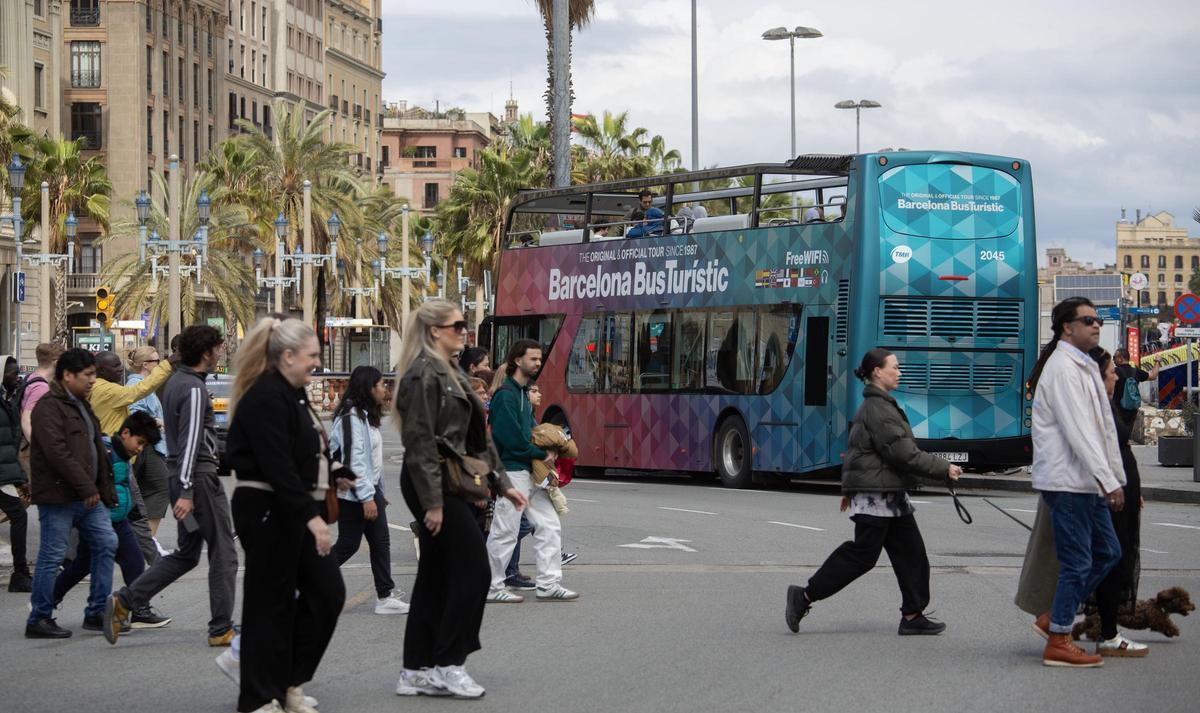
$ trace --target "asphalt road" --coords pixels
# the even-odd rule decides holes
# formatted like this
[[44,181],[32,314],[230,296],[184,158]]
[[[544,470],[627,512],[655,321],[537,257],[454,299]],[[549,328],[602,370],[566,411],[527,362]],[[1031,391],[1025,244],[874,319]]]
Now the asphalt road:
[[[683,477],[625,476],[576,481],[566,489],[572,512],[564,518],[564,544],[580,558],[565,570],[564,584],[583,594],[577,603],[489,605],[482,634],[484,649],[470,657],[468,668],[489,694],[477,702],[397,698],[393,692],[400,663],[405,617],[376,617],[365,546],[344,569],[349,601],[318,677],[306,690],[321,700],[321,711],[597,711],[964,711],[1140,709],[1187,712],[1200,710],[1195,660],[1200,656],[1200,615],[1178,620],[1183,636],[1170,640],[1148,632],[1133,635],[1152,647],[1147,660],[1111,660],[1100,670],[1053,670],[1040,665],[1041,640],[1029,630],[1030,619],[1012,604],[1027,532],[977,497],[966,498],[976,524],[960,523],[947,496],[927,492],[914,496],[933,568],[933,609],[950,627],[941,637],[897,637],[899,595],[885,555],[877,568],[829,601],[817,603],[796,636],[783,623],[784,587],[804,580],[852,530],[832,489],[792,486],[762,491],[729,491]],[[5,672],[0,711],[232,711],[237,692],[212,664],[217,651],[206,647],[207,595],[203,565],[155,601],[175,621],[163,630],[134,632],[110,648],[99,635],[79,631],[85,592],[82,586],[70,595],[58,621],[77,631],[67,642],[26,641],[22,636],[27,597],[0,593],[0,671]],[[1175,584],[1200,594],[1200,507],[1151,502],[1144,513],[1141,596]],[[399,587],[410,589],[416,564],[410,533],[394,529],[393,564]],[[1028,523],[1033,520],[1034,496],[997,493],[989,499]],[[392,523],[402,529],[410,520],[399,497],[393,497]]]

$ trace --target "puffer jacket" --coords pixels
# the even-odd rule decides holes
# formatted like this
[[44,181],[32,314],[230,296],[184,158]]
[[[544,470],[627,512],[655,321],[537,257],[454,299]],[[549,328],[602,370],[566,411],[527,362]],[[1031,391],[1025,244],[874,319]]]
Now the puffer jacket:
[[20,485],[26,483],[26,475],[19,458],[19,449],[22,437],[19,414],[8,400],[0,396],[0,485],[16,484]]
[[496,485],[501,492],[513,488],[487,429],[484,405],[467,384],[465,375],[457,365],[425,354],[416,357],[397,385],[396,407],[401,423],[401,436],[405,451],[405,471],[411,479],[421,505],[426,510],[442,507],[447,491],[437,441],[442,438],[454,451],[485,460],[491,466],[498,481]]
[[907,490],[922,480],[938,484],[947,484],[950,462],[922,451],[917,446],[906,415],[892,396],[878,387],[867,385],[863,392],[864,400],[854,418],[848,441],[848,447],[842,470],[842,491],[848,495],[858,492],[891,492]]

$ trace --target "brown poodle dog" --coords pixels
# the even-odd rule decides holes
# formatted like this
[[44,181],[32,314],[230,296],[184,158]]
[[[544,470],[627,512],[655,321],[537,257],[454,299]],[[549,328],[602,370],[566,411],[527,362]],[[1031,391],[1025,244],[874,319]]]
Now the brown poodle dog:
[[[1118,624],[1126,629],[1137,630],[1147,629],[1160,633],[1169,638],[1178,636],[1180,632],[1176,625],[1169,618],[1170,613],[1186,616],[1196,608],[1186,590],[1180,587],[1172,587],[1161,591],[1154,599],[1139,600],[1132,609],[1125,607],[1118,612]],[[1100,628],[1100,616],[1093,613],[1075,625],[1073,631],[1073,638],[1099,641],[1101,637]]]

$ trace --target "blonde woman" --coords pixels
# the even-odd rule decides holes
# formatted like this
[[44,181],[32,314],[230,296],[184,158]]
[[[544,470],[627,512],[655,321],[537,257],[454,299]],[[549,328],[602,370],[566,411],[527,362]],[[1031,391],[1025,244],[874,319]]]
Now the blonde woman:
[[[165,514],[170,501],[168,486],[168,470],[165,459],[167,455],[166,438],[161,438],[152,449],[145,450],[137,458],[134,465],[134,475],[146,507],[146,516],[152,537],[156,537],[158,527]],[[131,386],[141,382],[162,362],[158,351],[152,347],[142,346],[131,351],[128,356],[128,366],[130,374],[124,385]],[[164,428],[163,407],[156,393],[152,393],[128,406],[130,412],[141,411],[155,418],[160,430]]]
[[406,453],[401,474],[401,493],[416,520],[421,553],[404,640],[404,666],[397,685],[397,694],[480,698],[485,692],[464,669],[467,656],[480,648],[479,636],[490,575],[488,556],[477,518],[478,504],[449,491],[438,442],[460,454],[478,457],[491,464],[490,487],[511,502],[519,510],[527,506],[526,498],[511,485],[488,433],[485,409],[452,356],[463,350],[467,324],[458,308],[449,301],[438,299],[425,302],[410,316],[396,373],[399,378],[395,392],[396,415]]
[[320,363],[319,343],[313,330],[300,320],[267,317],[252,330],[238,351],[227,447],[228,461],[238,480],[232,503],[234,525],[245,553],[243,621],[240,644],[240,692],[237,711],[285,711],[292,713],[315,713],[311,698],[306,701],[301,686],[311,680],[332,636],[346,596],[336,558],[329,557],[333,541],[322,514],[325,493],[335,480],[349,474],[331,470],[324,427],[308,403],[304,387]]

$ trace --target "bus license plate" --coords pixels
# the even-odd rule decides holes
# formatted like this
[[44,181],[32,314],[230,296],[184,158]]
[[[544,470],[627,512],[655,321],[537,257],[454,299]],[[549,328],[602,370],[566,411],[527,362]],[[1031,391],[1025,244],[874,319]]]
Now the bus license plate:
[[969,460],[967,452],[933,452],[930,454],[938,457],[953,463],[965,463]]

